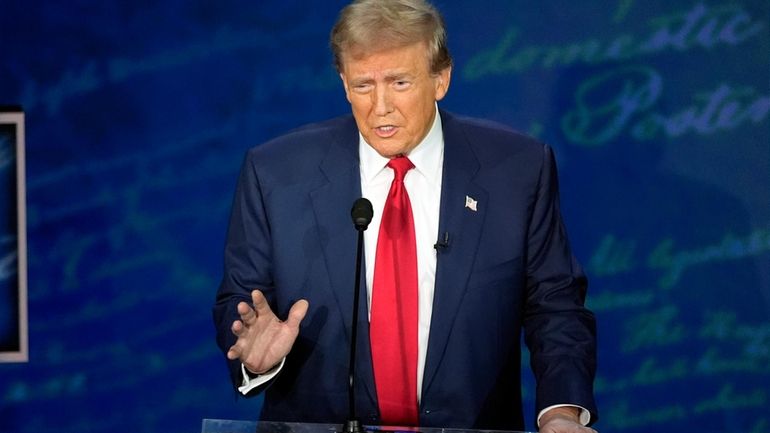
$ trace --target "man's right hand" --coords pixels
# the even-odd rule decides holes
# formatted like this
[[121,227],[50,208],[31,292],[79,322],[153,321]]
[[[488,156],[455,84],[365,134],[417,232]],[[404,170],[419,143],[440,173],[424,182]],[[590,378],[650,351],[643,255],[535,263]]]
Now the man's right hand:
[[251,373],[262,374],[281,362],[289,353],[299,333],[299,325],[305,316],[309,305],[306,300],[299,300],[291,308],[286,321],[280,321],[270,308],[262,292],[257,289],[251,292],[253,307],[244,302],[240,302],[236,307],[241,319],[234,321],[231,327],[232,332],[237,336],[237,342],[227,351],[227,358],[231,360],[239,359]]

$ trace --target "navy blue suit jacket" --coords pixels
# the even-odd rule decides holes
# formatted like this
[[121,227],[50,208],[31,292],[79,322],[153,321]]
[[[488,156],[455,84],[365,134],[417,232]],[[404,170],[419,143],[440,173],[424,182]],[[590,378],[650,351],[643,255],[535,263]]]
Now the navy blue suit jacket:
[[[553,155],[549,147],[497,125],[441,112],[445,144],[439,232],[451,234],[449,246],[438,252],[434,303],[420,407],[421,426],[514,429],[524,429],[520,389],[520,338],[523,329],[537,383],[536,411],[560,402],[584,406],[597,418],[591,389],[595,370],[595,322],[592,314],[583,307],[587,280],[570,250],[559,210],[557,176]],[[278,316],[285,318],[292,304],[303,297],[311,306],[282,372],[266,389],[261,419],[309,422],[343,422],[347,416],[348,351],[352,316],[356,237],[349,211],[360,194],[357,127],[351,115],[301,128],[250,150],[245,160],[237,187],[225,250],[225,271],[214,309],[219,345],[224,352],[236,341],[230,330],[239,301],[250,301],[250,290],[261,288]],[[366,302],[360,302],[356,402],[359,417],[367,424],[379,424],[369,342]],[[233,383],[241,385],[239,362],[229,362]],[[478,201],[477,212],[465,207],[466,195]]]

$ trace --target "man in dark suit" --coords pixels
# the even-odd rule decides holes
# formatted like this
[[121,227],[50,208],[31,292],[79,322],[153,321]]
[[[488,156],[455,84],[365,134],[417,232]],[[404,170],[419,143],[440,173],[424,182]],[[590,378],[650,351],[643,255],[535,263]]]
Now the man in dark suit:
[[[595,326],[593,315],[583,307],[587,281],[570,250],[558,206],[557,173],[549,147],[495,124],[455,116],[436,108],[448,89],[452,71],[442,19],[433,7],[420,0],[362,0],[345,7],[332,33],[332,46],[352,115],[304,127],[250,150],[242,168],[231,217],[225,253],[225,272],[214,309],[219,345],[227,355],[234,383],[245,396],[265,391],[262,419],[313,422],[341,422],[347,416],[347,365],[352,315],[356,234],[349,215],[350,204],[363,195],[373,201],[375,217],[366,233],[366,274],[359,314],[356,405],[364,423],[523,430],[520,388],[520,337],[523,328],[537,382],[536,405],[540,432],[588,432],[597,415],[592,393],[595,364]],[[390,230],[395,213],[405,225]]]

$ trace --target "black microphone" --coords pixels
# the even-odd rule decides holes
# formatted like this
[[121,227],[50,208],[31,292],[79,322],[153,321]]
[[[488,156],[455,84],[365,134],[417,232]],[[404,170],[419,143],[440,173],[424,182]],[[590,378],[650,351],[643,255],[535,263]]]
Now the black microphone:
[[358,232],[354,292],[351,338],[349,364],[349,416],[343,427],[342,433],[362,433],[364,432],[361,422],[356,417],[354,391],[355,359],[356,350],[359,301],[363,248],[363,235],[371,221],[373,216],[373,210],[371,202],[365,198],[360,198],[355,201],[351,210],[351,215],[355,228]]
[[436,243],[434,245],[434,249],[436,249],[438,253],[448,248],[450,244],[449,232],[444,232],[443,239],[442,238],[438,239]]
[[365,198],[360,198],[355,201],[351,210],[351,216],[356,229],[356,230],[361,231],[366,230],[373,217],[373,210],[371,202]]

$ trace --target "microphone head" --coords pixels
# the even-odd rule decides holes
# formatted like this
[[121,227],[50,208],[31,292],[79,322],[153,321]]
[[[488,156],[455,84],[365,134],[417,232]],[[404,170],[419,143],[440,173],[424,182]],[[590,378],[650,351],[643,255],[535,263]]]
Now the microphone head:
[[367,229],[373,217],[373,210],[371,202],[367,199],[362,197],[355,201],[351,210],[351,214],[356,230],[363,231]]

